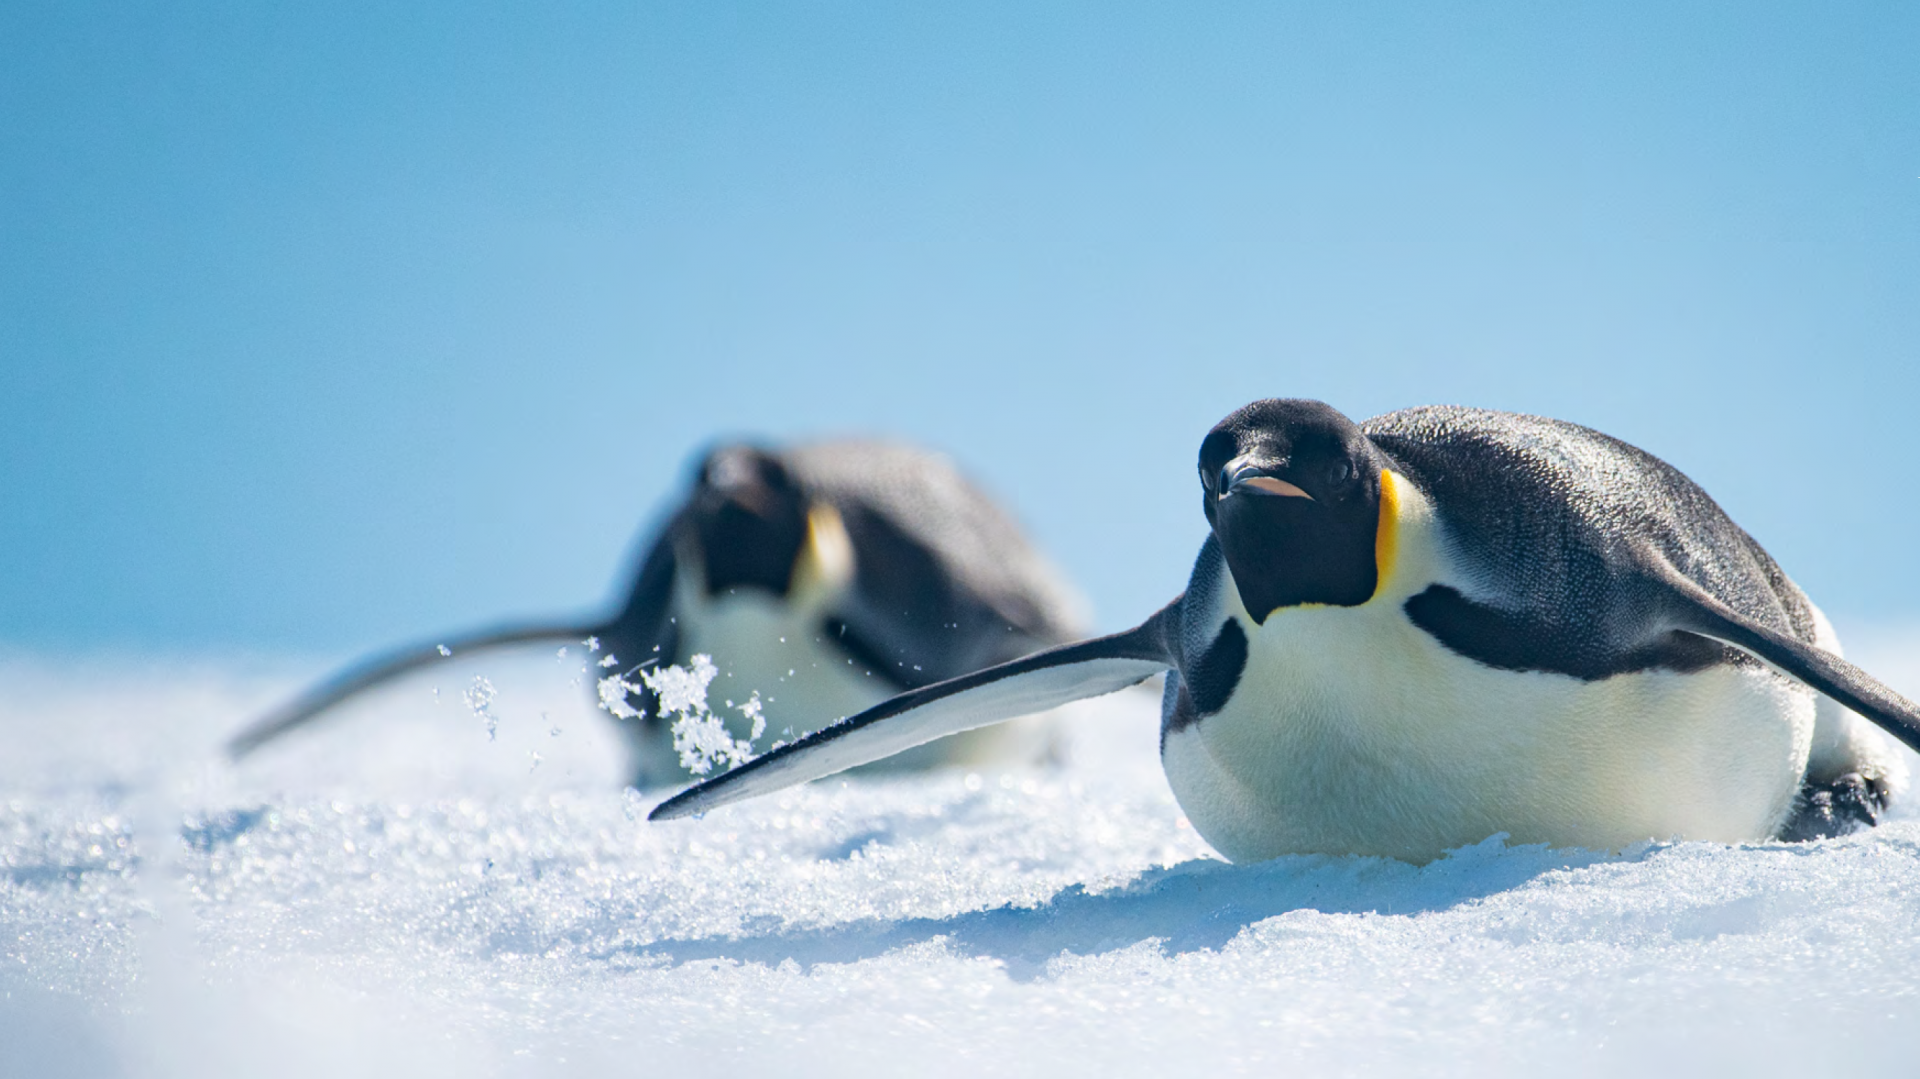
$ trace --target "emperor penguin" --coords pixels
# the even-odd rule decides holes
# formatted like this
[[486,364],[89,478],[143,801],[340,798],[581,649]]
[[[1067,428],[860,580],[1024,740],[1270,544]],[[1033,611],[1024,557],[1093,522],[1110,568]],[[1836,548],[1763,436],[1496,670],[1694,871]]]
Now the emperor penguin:
[[682,817],[882,757],[925,741],[1165,675],[1160,741],[1163,768],[1181,807],[1202,838],[1235,862],[1299,853],[1382,855],[1417,863],[1503,832],[1513,841],[1611,850],[1646,838],[1734,842],[1830,836],[1874,823],[1907,779],[1891,736],[1920,749],[1920,709],[1844,659],[1828,621],[1764,550],[1685,475],[1649,454],[1593,430],[1553,419],[1460,407],[1419,407],[1356,423],[1320,401],[1263,399],[1231,413],[1203,439],[1197,468],[1209,528],[1184,593],[1131,631],[1063,646],[911,691],[664,801],[652,818]]
[[[396,650],[350,667],[251,725],[228,743],[235,759],[319,717],[348,698],[455,654],[510,645],[595,638],[616,671],[687,662],[695,655],[709,655],[732,695],[759,692],[769,729],[788,737],[809,733],[884,700],[1071,640],[1083,631],[1082,603],[1004,511],[938,454],[892,442],[842,440],[776,450],[748,444],[719,445],[698,462],[691,489],[649,544],[623,605],[610,617],[506,626]],[[1042,759],[1056,751],[1052,724],[1028,723],[961,734],[886,763],[894,768]],[[616,713],[639,713],[622,724],[633,753],[632,783],[642,788],[686,780],[651,690],[631,682]]]

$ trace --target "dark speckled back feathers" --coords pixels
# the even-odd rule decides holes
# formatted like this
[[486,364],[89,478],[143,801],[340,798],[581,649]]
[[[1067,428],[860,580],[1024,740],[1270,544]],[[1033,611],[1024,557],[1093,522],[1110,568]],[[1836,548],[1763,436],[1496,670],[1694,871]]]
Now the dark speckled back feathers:
[[[1409,613],[1446,640],[1491,619],[1505,619],[1521,655],[1480,657],[1501,666],[1556,670],[1592,677],[1651,666],[1694,668],[1716,660],[1697,639],[1651,639],[1635,630],[1660,621],[1654,608],[1667,591],[1655,581],[1641,579],[1645,553],[1656,553],[1684,576],[1746,618],[1810,643],[1815,630],[1811,605],[1773,560],[1692,481],[1666,463],[1630,445],[1578,425],[1539,417],[1449,406],[1430,406],[1390,413],[1364,422],[1361,429],[1434,501],[1454,555],[1472,579],[1470,611],[1442,595],[1410,604]],[[1556,661],[1535,656],[1540,640],[1550,640],[1561,654]],[[1635,552],[1629,544],[1650,545],[1652,552]]]

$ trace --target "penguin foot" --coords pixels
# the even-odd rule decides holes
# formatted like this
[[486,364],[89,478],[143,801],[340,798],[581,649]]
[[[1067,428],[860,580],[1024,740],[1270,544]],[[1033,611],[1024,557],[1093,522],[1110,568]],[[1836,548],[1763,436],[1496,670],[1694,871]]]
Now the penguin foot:
[[1795,811],[1780,831],[1779,838],[1790,843],[1840,836],[1876,825],[1887,806],[1890,792],[1883,782],[1852,771],[1825,784],[1806,783],[1802,788]]

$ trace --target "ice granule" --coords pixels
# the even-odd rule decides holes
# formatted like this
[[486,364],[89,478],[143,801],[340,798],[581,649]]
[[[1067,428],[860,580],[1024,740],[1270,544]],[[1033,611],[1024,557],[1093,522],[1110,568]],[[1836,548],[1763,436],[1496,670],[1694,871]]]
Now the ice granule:
[[756,741],[765,733],[767,722],[763,713],[763,705],[757,690],[755,690],[748,701],[736,707],[753,725],[748,739],[749,743]]
[[597,684],[599,707],[621,720],[641,717],[644,713],[632,706],[628,700],[630,695],[639,693],[643,687],[626,679],[623,675],[617,673],[600,678]]
[[466,705],[473,714],[485,722],[489,741],[496,739],[498,720],[491,707],[497,696],[497,690],[486,677],[476,675],[463,695]]
[[673,745],[683,768],[696,775],[706,775],[720,762],[734,768],[754,758],[753,741],[763,734],[765,727],[757,692],[741,709],[753,723],[752,734],[745,740],[735,739],[726,728],[724,720],[712,712],[707,702],[707,690],[718,672],[709,655],[696,654],[686,668],[676,665],[640,673],[644,684],[657,696],[661,716],[672,716]]
[[641,676],[646,686],[658,696],[662,712],[681,714],[697,711],[707,711],[706,697],[708,688],[718,672],[709,655],[695,654],[687,667],[672,665],[655,670],[643,672]]

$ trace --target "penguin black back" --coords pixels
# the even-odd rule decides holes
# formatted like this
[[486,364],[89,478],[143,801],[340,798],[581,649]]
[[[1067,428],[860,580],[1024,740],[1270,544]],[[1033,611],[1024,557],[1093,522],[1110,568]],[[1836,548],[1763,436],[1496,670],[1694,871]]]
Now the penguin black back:
[[1688,632],[1649,632],[1666,602],[1667,582],[1646,567],[1665,565],[1748,620],[1811,644],[1816,631],[1812,605],[1769,555],[1687,476],[1642,450],[1583,426],[1547,418],[1449,406],[1433,406],[1390,413],[1366,422],[1362,429],[1444,510],[1452,545],[1481,598],[1468,600],[1457,588],[1437,584],[1406,602],[1412,619],[1459,653],[1495,667],[1563,673],[1590,680],[1639,669],[1695,670],[1732,657],[1726,646]]

